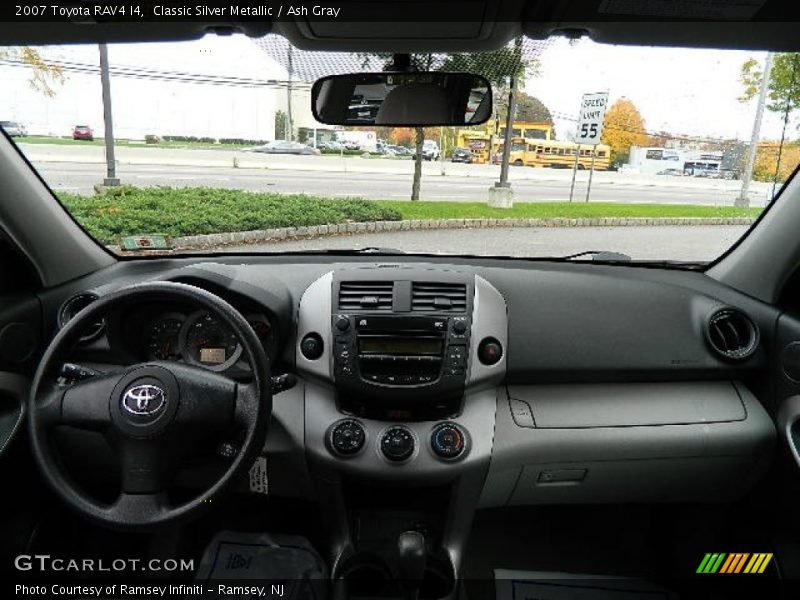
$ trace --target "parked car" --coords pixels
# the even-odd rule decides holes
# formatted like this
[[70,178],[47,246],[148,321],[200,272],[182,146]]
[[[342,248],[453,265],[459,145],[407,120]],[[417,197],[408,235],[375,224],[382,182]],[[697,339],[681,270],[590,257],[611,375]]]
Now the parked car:
[[0,121],[0,127],[11,137],[23,137],[27,136],[27,131],[24,125],[18,122],[12,121]]
[[92,128],[87,125],[76,125],[73,130],[72,134],[73,140],[77,140],[94,141],[93,132]]
[[684,172],[682,169],[674,168],[668,168],[658,172],[657,175],[680,176],[684,176]]
[[320,150],[299,142],[289,141],[274,141],[263,145],[247,149],[244,151],[273,154],[317,155],[321,154]]
[[320,150],[339,151],[343,149],[343,145],[337,141],[329,141],[325,142],[319,142],[316,147]]
[[[424,140],[423,145],[422,152],[422,156],[423,160],[430,161],[437,160],[440,156],[440,152],[439,147],[437,142],[433,140]],[[414,152],[413,157],[416,158],[416,154]]]
[[393,151],[396,156],[411,156],[415,153],[411,149],[401,145],[389,145],[388,148]]
[[473,161],[473,157],[472,153],[469,148],[460,147],[453,150],[451,157],[451,162],[472,163]]

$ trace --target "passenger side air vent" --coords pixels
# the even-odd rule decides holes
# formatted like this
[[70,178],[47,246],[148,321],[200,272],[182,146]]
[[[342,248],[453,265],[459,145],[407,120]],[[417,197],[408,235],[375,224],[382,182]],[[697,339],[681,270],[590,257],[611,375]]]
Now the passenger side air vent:
[[709,342],[714,350],[724,358],[734,360],[740,360],[750,357],[754,352],[758,344],[759,334],[758,329],[749,317],[737,310],[731,309],[724,309],[717,312],[709,319],[707,333]]
[[[96,294],[89,292],[84,292],[71,297],[64,302],[59,311],[57,319],[59,328],[63,328],[74,316],[98,298]],[[80,342],[87,342],[99,336],[105,330],[105,320],[101,317],[91,323],[87,324],[80,338]]]
[[362,282],[340,282],[338,307],[342,311],[374,310],[385,311],[391,311],[393,299],[393,281],[366,281]]
[[467,290],[465,284],[445,283],[412,282],[412,311],[443,312],[465,312],[467,304]]

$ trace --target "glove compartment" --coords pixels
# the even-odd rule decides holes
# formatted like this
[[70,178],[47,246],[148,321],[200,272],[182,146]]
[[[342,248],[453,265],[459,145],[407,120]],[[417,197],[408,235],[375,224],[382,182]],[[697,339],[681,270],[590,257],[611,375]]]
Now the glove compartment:
[[517,385],[499,389],[495,439],[490,469],[481,499],[481,506],[576,503],[702,501],[735,499],[747,491],[765,470],[771,458],[775,441],[775,426],[757,399],[740,382],[715,382],[548,385]]

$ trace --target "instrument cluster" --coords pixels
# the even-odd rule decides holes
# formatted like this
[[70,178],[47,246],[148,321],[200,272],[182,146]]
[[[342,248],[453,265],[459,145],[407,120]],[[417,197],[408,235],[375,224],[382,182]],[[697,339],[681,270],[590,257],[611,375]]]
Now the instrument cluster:
[[[148,359],[155,360],[178,360],[214,371],[225,371],[236,365],[242,355],[242,348],[236,335],[221,319],[205,310],[198,310],[189,313],[171,312],[160,314],[148,324],[145,330],[145,352]],[[258,336],[269,356],[272,343],[272,325],[268,317],[262,314],[249,314],[244,316]]]
[[[153,305],[140,307],[121,316],[110,332],[110,342],[136,361],[151,360],[179,361],[217,372],[249,369],[242,352],[242,347],[234,331],[217,316],[207,310],[182,305],[168,306]],[[270,316],[264,312],[241,312],[254,330],[271,360],[277,356],[278,332]]]

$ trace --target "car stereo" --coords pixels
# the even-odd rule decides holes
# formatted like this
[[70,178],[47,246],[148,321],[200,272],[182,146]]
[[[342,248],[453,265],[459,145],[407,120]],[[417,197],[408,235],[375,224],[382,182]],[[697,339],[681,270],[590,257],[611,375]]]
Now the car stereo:
[[402,398],[406,400],[422,400],[435,396],[439,398],[460,397],[464,389],[469,357],[470,317],[465,315],[431,316],[406,316],[334,314],[332,318],[332,330],[334,334],[333,364],[336,383],[342,393],[371,398]]

